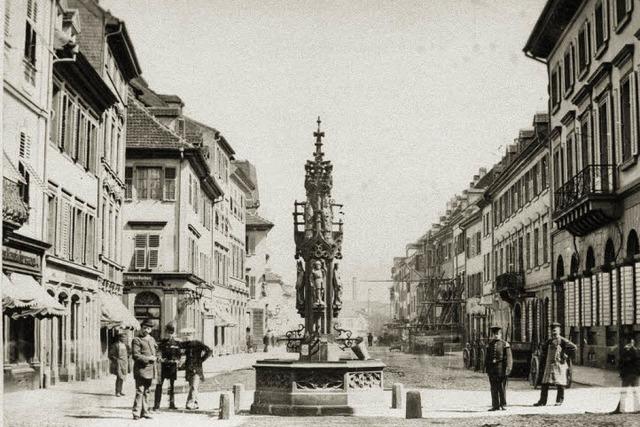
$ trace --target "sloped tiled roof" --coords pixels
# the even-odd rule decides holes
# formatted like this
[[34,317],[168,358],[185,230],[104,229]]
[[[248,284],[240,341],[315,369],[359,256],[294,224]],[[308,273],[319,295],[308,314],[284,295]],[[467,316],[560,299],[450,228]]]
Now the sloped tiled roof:
[[256,214],[251,213],[247,213],[246,218],[246,227],[265,228],[271,228],[275,225],[272,222],[265,219]]
[[190,146],[176,134],[156,120],[148,111],[146,111],[139,101],[131,98],[127,112],[127,125],[126,142],[127,148],[166,148],[170,149],[185,148]]

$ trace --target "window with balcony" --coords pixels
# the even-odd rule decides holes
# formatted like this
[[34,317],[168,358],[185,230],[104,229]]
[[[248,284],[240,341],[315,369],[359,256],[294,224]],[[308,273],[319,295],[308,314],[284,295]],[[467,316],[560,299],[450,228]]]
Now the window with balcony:
[[590,25],[588,21],[585,21],[578,34],[578,72],[580,77],[584,77],[589,67],[591,59],[590,34]]
[[609,35],[608,21],[607,0],[601,0],[596,3],[594,14],[595,18],[595,32],[596,54],[599,57],[606,49],[606,45]]
[[573,133],[567,134],[566,147],[566,163],[567,177],[570,178],[574,175],[574,171],[578,168],[574,168],[574,161],[575,137]]

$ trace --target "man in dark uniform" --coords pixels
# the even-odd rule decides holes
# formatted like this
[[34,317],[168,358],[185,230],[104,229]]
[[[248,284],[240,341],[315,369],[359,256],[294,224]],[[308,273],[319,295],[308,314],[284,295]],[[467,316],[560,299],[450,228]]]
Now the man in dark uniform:
[[511,349],[509,344],[501,338],[501,326],[494,325],[490,327],[491,336],[486,350],[485,369],[488,375],[491,389],[492,405],[491,411],[502,410],[506,410],[506,394],[507,378],[511,371],[513,363]]
[[169,409],[177,409],[175,405],[174,384],[177,377],[178,368],[182,353],[181,348],[181,341],[177,338],[174,324],[170,323],[164,328],[168,336],[164,339],[160,341],[159,348],[161,355],[161,369],[160,378],[157,383],[155,391],[154,410],[159,410],[162,394],[162,388],[165,379],[169,381]]
[[185,365],[185,377],[189,385],[189,390],[186,405],[186,409],[198,409],[198,390],[200,382],[205,380],[203,370],[203,362],[207,360],[212,354],[212,349],[200,341],[194,339],[195,329],[191,328],[186,328],[181,331],[185,338],[182,347],[184,349],[186,358]]

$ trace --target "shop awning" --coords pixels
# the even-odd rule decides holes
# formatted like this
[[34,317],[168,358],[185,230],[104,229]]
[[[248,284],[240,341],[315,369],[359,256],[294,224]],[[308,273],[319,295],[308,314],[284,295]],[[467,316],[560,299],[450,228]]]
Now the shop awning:
[[66,308],[57,301],[50,295],[46,291],[32,276],[18,273],[12,273],[10,278],[3,273],[1,285],[3,312],[10,314],[12,318],[16,318],[30,316],[39,317],[64,316],[67,312]]
[[101,302],[102,315],[101,318],[101,324],[109,328],[118,327],[132,329],[140,329],[140,325],[138,321],[130,311],[125,307],[120,298],[116,296],[103,291],[99,291],[99,295]]

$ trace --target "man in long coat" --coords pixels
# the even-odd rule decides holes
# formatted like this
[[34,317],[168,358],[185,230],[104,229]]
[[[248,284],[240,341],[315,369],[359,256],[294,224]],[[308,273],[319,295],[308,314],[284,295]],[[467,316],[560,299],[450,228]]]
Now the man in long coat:
[[538,384],[541,384],[541,393],[539,401],[533,406],[543,406],[547,404],[548,391],[551,385],[555,385],[557,389],[556,406],[562,405],[564,398],[564,390],[568,382],[568,361],[575,355],[576,345],[560,335],[560,324],[556,322],[551,324],[552,330],[552,337],[543,344],[540,358],[541,364],[540,374],[538,380]]
[[122,390],[124,380],[129,372],[129,358],[131,354],[131,348],[126,343],[126,332],[119,332],[117,336],[117,340],[110,346],[108,355],[110,363],[110,373],[116,375],[115,390],[115,396],[123,396],[125,395]]
[[[151,419],[147,402],[147,398],[149,390],[155,377],[155,366],[157,358],[157,345],[155,340],[150,334],[154,324],[149,320],[142,321],[140,336],[133,339],[132,346],[132,351],[134,363],[133,371],[134,375],[136,390],[136,394],[132,409],[134,419],[138,419],[141,417]],[[140,415],[138,415],[138,406],[140,406]]]
[[494,325],[490,327],[491,337],[487,345],[485,361],[485,369],[488,375],[490,383],[492,402],[492,407],[489,411],[506,410],[506,394],[507,378],[512,369],[513,363],[511,348],[508,342],[504,341],[501,337],[501,326]]

